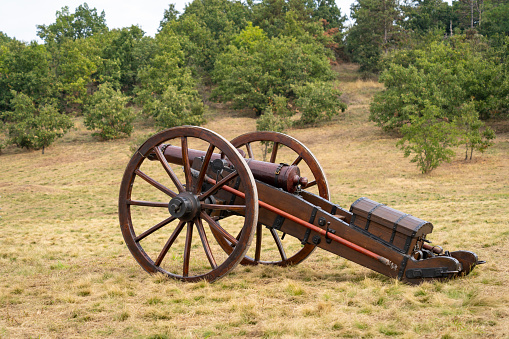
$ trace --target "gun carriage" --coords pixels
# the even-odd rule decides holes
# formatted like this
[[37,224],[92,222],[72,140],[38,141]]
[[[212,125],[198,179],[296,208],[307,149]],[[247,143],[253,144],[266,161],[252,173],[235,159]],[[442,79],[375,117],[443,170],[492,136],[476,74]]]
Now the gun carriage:
[[[476,254],[469,251],[445,251],[439,246],[432,246],[426,237],[432,232],[433,224],[366,198],[360,198],[347,210],[331,202],[327,181],[323,169],[308,148],[292,137],[274,132],[255,132],[242,135],[229,142],[218,134],[202,127],[182,126],[163,131],[148,139],[134,154],[127,166],[121,184],[119,199],[119,219],[124,240],[135,259],[149,273],[160,273],[182,281],[216,280],[227,274],[237,265],[295,265],[303,261],[318,247],[390,277],[412,284],[434,279],[447,279],[467,274],[480,263]],[[266,148],[269,159],[265,162],[257,152],[256,143]]]

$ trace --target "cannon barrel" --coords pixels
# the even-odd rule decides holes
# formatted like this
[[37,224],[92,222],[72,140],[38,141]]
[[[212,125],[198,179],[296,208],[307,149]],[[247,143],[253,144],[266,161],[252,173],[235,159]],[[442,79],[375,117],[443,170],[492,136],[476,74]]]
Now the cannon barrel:
[[[245,159],[255,179],[279,188],[281,188],[290,193],[294,193],[298,190],[299,186],[305,187],[308,183],[308,178],[300,176],[300,170],[298,166],[260,161],[252,159]],[[182,151],[181,147],[169,145],[165,145],[163,154],[168,162],[179,165],[183,165],[182,158]],[[205,156],[207,152],[191,149],[188,150],[191,167],[195,158],[200,158]],[[221,154],[213,153],[211,157],[211,161],[221,160]],[[225,158],[226,163],[229,165],[229,160]],[[155,158],[155,156],[150,158]]]

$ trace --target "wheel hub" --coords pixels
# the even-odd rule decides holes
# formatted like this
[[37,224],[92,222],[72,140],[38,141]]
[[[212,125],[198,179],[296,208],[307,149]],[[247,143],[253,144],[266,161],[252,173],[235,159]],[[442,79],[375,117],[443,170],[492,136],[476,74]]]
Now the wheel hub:
[[170,214],[174,217],[179,219],[183,221],[190,221],[196,217],[200,210],[200,204],[195,196],[187,192],[183,192],[178,195],[174,198],[170,200],[168,207]]

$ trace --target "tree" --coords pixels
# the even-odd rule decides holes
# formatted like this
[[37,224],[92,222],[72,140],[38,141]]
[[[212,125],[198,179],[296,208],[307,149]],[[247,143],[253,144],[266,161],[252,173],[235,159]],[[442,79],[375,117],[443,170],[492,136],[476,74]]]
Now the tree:
[[404,50],[395,53],[387,60],[388,68],[380,75],[380,81],[384,83],[386,89],[375,96],[370,107],[370,119],[386,130],[398,129],[409,120],[409,116],[417,112],[421,112],[428,103],[440,108],[442,115],[452,121],[461,111],[457,109],[464,103],[472,100],[481,119],[485,120],[505,108],[509,87],[508,78],[504,69],[504,64],[475,50],[475,46],[465,40],[465,36],[455,36],[447,42],[434,42],[422,49],[410,51]]
[[81,39],[77,40],[67,40],[61,43],[58,49],[54,51],[53,55],[54,61],[54,66],[53,70],[57,79],[56,84],[61,109],[65,111],[72,111],[81,110],[87,96],[87,86],[91,83],[101,61],[100,56],[100,47],[91,39]]
[[450,7],[448,3],[442,0],[416,0],[414,1],[408,1],[402,8],[402,9],[406,16],[406,20],[401,21],[401,25],[406,29],[411,31],[421,37],[426,34],[431,30],[435,30],[446,31],[450,36],[451,32],[450,27],[452,24],[451,20],[453,19],[452,7]]
[[258,131],[268,131],[283,132],[286,128],[291,127],[292,123],[291,118],[294,113],[289,109],[288,104],[288,98],[279,95],[275,95],[270,99],[269,104],[261,116],[257,119],[256,123],[256,127]]
[[10,103],[14,111],[6,111],[2,113],[1,119],[7,122],[8,135],[9,137],[8,142],[22,148],[33,149],[42,149],[43,154],[46,147],[52,144],[54,140],[63,136],[73,125],[71,119],[67,116],[59,113],[55,105],[47,104],[40,106],[35,105],[32,98],[25,94],[12,91],[13,98]]
[[212,78],[217,85],[212,92],[212,99],[224,102],[231,102],[234,109],[251,108],[259,115],[265,110],[274,96],[281,96],[291,99],[295,98],[294,86],[317,81],[327,81],[333,79],[334,75],[331,69],[325,48],[316,42],[303,43],[292,37],[268,38],[261,28],[250,25],[237,36],[226,52],[218,56]]
[[351,18],[355,20],[354,25],[349,29],[346,40],[346,47],[353,61],[359,63],[361,72],[376,73],[380,72],[380,63],[382,58],[382,54],[386,54],[398,44],[400,32],[399,26],[395,24],[400,18],[401,14],[396,0],[358,0],[351,7]]
[[305,125],[315,123],[319,121],[328,120],[339,113],[340,109],[343,113],[346,109],[346,104],[338,100],[341,93],[333,82],[316,81],[318,82],[309,82],[299,86],[294,86],[296,96],[295,105],[302,114],[300,119],[300,123]]
[[459,109],[461,111],[455,119],[454,122],[460,132],[460,143],[465,144],[465,160],[472,159],[473,151],[476,150],[482,153],[489,147],[493,145],[492,141],[495,137],[494,131],[489,127],[484,127],[484,123],[479,119],[479,115],[475,108],[475,103],[472,101],[462,105]]
[[412,161],[417,162],[423,173],[427,173],[437,167],[441,162],[449,160],[453,153],[450,147],[458,143],[466,144],[466,157],[476,149],[482,152],[491,145],[494,134],[491,129],[485,128],[480,119],[487,119],[496,111],[503,109],[506,101],[508,85],[503,66],[486,55],[476,51],[477,46],[464,41],[464,37],[454,36],[448,43],[434,42],[422,50],[402,51],[395,53],[388,63],[388,68],[381,75],[379,80],[385,84],[386,89],[375,96],[370,107],[370,119],[386,130],[398,130],[403,136],[401,144],[406,156],[415,153]]
[[312,17],[316,19],[322,19],[326,21],[328,25],[328,28],[339,28],[339,30],[343,30],[347,17],[340,12],[342,11],[338,7],[335,0],[317,0],[316,3],[316,7],[313,12]]
[[174,33],[183,38],[180,42],[181,46],[195,71],[208,73],[212,71],[217,56],[224,51],[226,47],[230,44],[232,37],[243,29],[249,20],[250,14],[248,7],[244,5],[240,1],[222,0],[194,0],[186,5],[183,13],[175,20],[169,22]]
[[155,37],[155,48],[156,52],[148,64],[139,70],[140,85],[136,88],[137,102],[142,105],[145,116],[154,118],[156,125],[160,128],[166,128],[187,123],[201,124],[204,110],[202,101],[196,88],[196,82],[192,75],[191,69],[186,66],[185,54],[181,47],[180,41],[187,38],[178,36],[171,28],[171,24],[167,24]]
[[509,3],[507,2],[497,3],[493,2],[488,4],[486,11],[484,12],[482,25],[479,28],[480,33],[488,36],[492,37],[496,35],[502,35],[509,36]]
[[51,71],[50,64],[51,57],[45,46],[34,42],[27,44],[14,40],[12,40],[0,45],[0,111],[4,110],[9,111],[15,109],[10,105],[13,98],[13,93],[22,92],[28,94],[36,103],[44,103],[49,98],[54,97],[55,83],[56,80]]
[[295,16],[294,19],[301,27],[312,20],[315,4],[313,1],[299,0],[263,0],[252,5],[253,19],[252,21],[255,26],[258,26],[265,31],[270,38],[276,37],[280,37],[283,33],[288,22],[288,13],[293,12]]
[[98,91],[94,93],[85,108],[84,115],[85,118],[84,123],[88,130],[99,130],[92,135],[99,136],[101,139],[106,140],[130,136],[133,129],[133,122],[135,118],[134,109],[126,106],[130,98],[125,96],[118,90],[113,89],[109,83],[100,84]]
[[9,37],[4,33],[1,30],[0,32],[0,45],[8,42],[12,41],[13,39]]
[[101,60],[98,65],[97,73],[93,76],[99,83],[109,82],[115,89],[119,89],[131,95],[138,81],[138,70],[146,66],[154,53],[153,42],[154,39],[144,36],[144,31],[137,26],[133,26],[120,29],[115,29],[103,34],[93,37],[95,43],[101,51]]
[[452,3],[454,14],[455,12],[455,22],[453,22],[454,26],[459,28],[463,30],[473,29],[481,24],[483,15],[484,7],[484,0],[457,0]]
[[75,13],[70,13],[68,6],[63,7],[61,10],[56,12],[56,22],[47,26],[45,25],[37,25],[37,35],[47,43],[53,43],[60,44],[67,40],[75,40],[89,37],[97,33],[107,31],[105,15],[104,11],[99,15],[94,7],[91,10],[86,2],[76,8]]
[[162,30],[166,24],[173,22],[177,20],[179,15],[180,15],[180,12],[176,9],[175,4],[170,4],[168,9],[165,9],[164,13],[163,18],[160,22],[160,23],[158,31]]
[[456,133],[454,126],[441,117],[441,113],[439,108],[433,105],[426,105],[423,110],[417,114],[410,116],[409,122],[401,127],[402,139],[397,143],[404,152],[404,156],[408,157],[413,154],[412,162],[416,162],[422,173],[426,174],[438,167],[441,163],[450,161],[455,152],[450,148],[457,144]]
[[201,125],[203,122],[204,107],[202,102],[198,100],[193,96],[178,90],[175,86],[169,85],[167,89],[163,92],[161,96],[154,100],[153,105],[153,110],[152,114],[155,120],[155,124],[158,129],[161,130],[181,125]]

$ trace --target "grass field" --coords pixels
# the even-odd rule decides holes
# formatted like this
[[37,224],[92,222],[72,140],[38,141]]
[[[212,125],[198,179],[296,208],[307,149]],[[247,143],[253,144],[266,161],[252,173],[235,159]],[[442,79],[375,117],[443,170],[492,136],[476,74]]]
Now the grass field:
[[[333,201],[347,208],[359,197],[365,196],[434,223],[434,231],[428,238],[450,250],[464,249],[476,252],[487,264],[477,267],[470,276],[451,281],[409,286],[387,278],[319,249],[297,267],[284,268],[263,266],[251,267],[238,266],[233,272],[217,282],[187,284],[148,274],[136,263],[124,243],[118,224],[117,209],[118,191],[123,172],[130,156],[130,144],[152,131],[140,125],[131,139],[102,142],[94,140],[78,119],[76,129],[47,149],[43,156],[40,151],[29,152],[13,148],[5,149],[0,160],[0,338],[58,338],[91,337],[134,338],[211,338],[215,337],[314,338],[346,337],[353,338],[509,338],[509,129],[507,124],[492,123],[498,133],[495,145],[484,154],[474,154],[474,160],[465,163],[460,149],[456,160],[440,167],[429,175],[422,175],[395,146],[397,138],[384,134],[367,120],[370,97],[383,88],[377,82],[357,80],[352,64],[337,67],[348,110],[330,123],[311,128],[291,130],[287,133],[303,142],[315,154],[326,172]],[[252,112],[233,112],[213,104],[207,113],[207,127],[230,139],[256,128]]]

